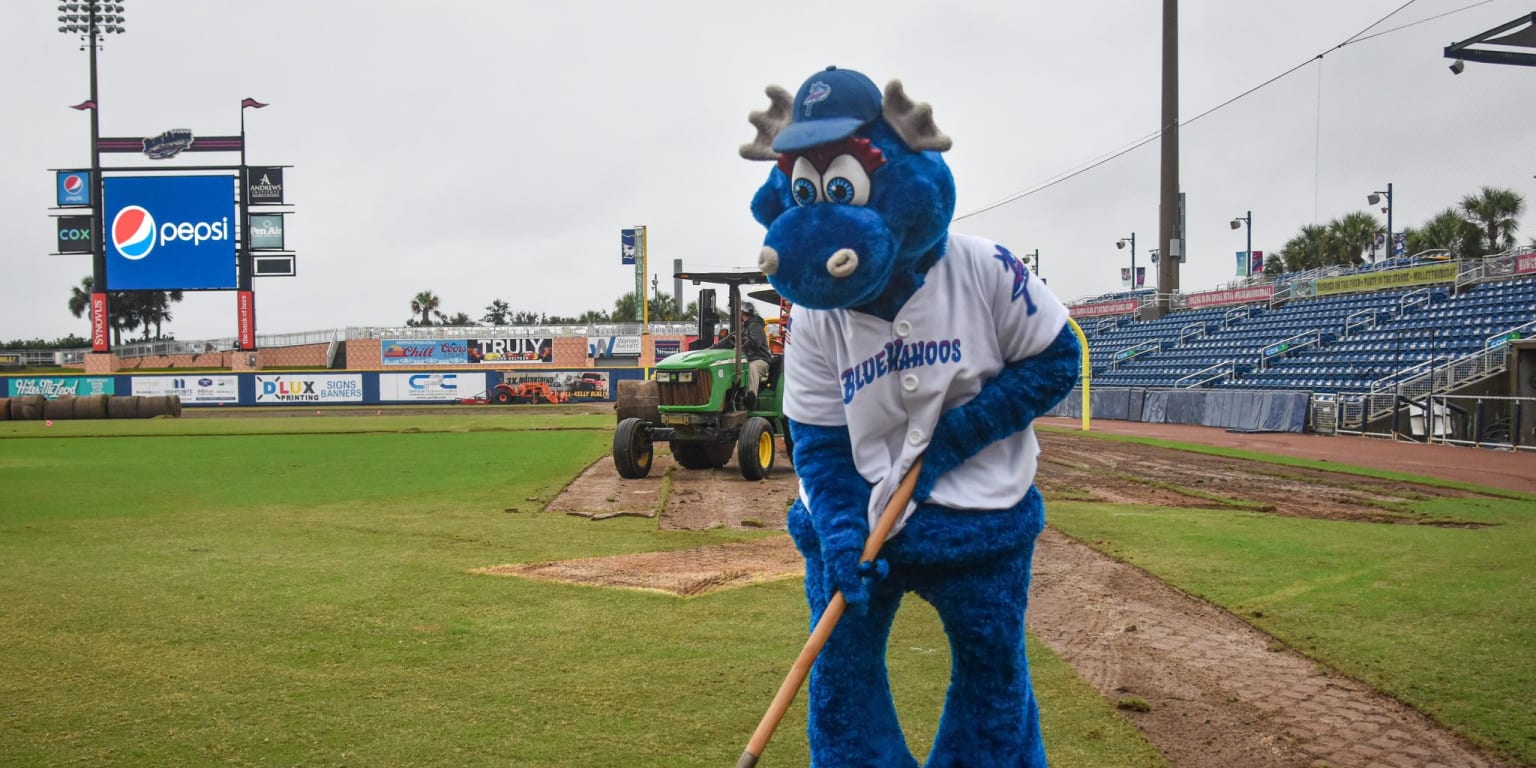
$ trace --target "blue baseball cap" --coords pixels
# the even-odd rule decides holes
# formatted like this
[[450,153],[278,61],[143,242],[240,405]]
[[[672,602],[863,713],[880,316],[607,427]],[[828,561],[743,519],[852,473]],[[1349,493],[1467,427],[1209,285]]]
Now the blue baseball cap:
[[882,96],[879,88],[866,76],[856,71],[830,66],[806,80],[794,97],[792,122],[775,137],[772,148],[775,152],[792,153],[845,138],[881,117]]

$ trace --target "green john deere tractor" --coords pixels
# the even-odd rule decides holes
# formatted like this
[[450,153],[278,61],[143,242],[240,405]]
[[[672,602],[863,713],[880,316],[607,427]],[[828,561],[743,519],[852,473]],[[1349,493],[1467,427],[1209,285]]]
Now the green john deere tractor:
[[[620,476],[631,479],[647,477],[652,465],[654,443],[669,442],[675,462],[688,469],[723,468],[735,454],[741,474],[748,480],[760,480],[771,474],[775,459],[775,435],[784,435],[787,454],[791,451],[786,419],[782,416],[782,354],[773,356],[768,380],[761,383],[755,400],[744,385],[751,374],[747,359],[743,357],[739,329],[742,286],[767,284],[762,273],[677,273],[677,278],[723,286],[728,288],[730,328],[736,343],[733,349],[710,349],[715,323],[713,289],[701,290],[699,339],[690,350],[669,356],[656,364],[654,378],[629,389],[619,388],[618,423],[613,442],[613,460]],[[748,294],[753,298],[778,303],[777,294],[768,288]]]

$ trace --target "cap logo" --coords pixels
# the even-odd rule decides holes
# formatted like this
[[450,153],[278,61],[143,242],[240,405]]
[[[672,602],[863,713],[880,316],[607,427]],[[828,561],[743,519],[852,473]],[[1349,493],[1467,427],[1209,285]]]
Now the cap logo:
[[831,86],[822,81],[816,81],[810,85],[806,96],[802,102],[805,117],[809,118],[811,115],[811,109],[814,104],[827,100],[830,97],[832,90]]

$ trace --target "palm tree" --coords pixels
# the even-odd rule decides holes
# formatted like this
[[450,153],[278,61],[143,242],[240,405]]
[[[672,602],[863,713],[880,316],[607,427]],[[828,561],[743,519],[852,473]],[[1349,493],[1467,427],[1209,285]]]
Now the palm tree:
[[1328,226],[1334,252],[1333,259],[1330,263],[1359,265],[1364,262],[1364,254],[1372,245],[1380,225],[1376,217],[1364,211],[1356,211],[1334,220]]
[[432,291],[427,290],[419,293],[413,298],[410,305],[412,313],[420,315],[420,321],[413,324],[424,326],[432,325],[431,316],[440,307],[441,301]]
[[[108,292],[108,314],[107,323],[113,334],[113,346],[121,345],[123,332],[136,330],[141,323],[142,292]],[[91,295],[94,291],[94,278],[88,275],[83,278],[78,285],[71,288],[71,293],[67,306],[72,315],[78,318],[86,316],[89,312]],[[175,293],[175,301],[181,301],[180,291]],[[169,321],[170,317],[167,312],[164,319]],[[163,296],[165,292],[153,292]]]
[[1286,242],[1281,251],[1280,258],[1286,271],[1298,272],[1316,268],[1324,265],[1323,254],[1324,239],[1326,228],[1319,225],[1304,225],[1298,234]]
[[441,313],[437,313],[440,325],[451,326],[471,326],[476,324],[471,317],[462,311],[450,316],[446,316]]
[[1460,258],[1471,249],[1475,249],[1475,242],[1480,235],[1480,227],[1467,221],[1455,208],[1447,208],[1429,219],[1421,228],[1406,230],[1407,234],[1408,251],[1412,254],[1434,249],[1443,249],[1449,252],[1451,258]]
[[597,323],[607,323],[611,322],[611,317],[609,313],[603,310],[587,310],[575,319],[576,323],[594,324]]
[[622,295],[615,300],[614,309],[611,315],[611,322],[622,323],[641,322],[641,314],[635,292],[631,291]]
[[481,321],[489,325],[497,326],[508,325],[508,318],[511,312],[509,304],[498,298],[492,301],[485,309],[486,313],[482,316]]
[[1518,228],[1518,217],[1524,212],[1524,199],[1513,190],[1483,186],[1476,195],[1465,196],[1460,203],[1460,209],[1467,219],[1478,225],[1484,238],[1480,238],[1477,244],[1481,252],[1474,255],[1481,256],[1500,252],[1512,248],[1515,243],[1515,233]]

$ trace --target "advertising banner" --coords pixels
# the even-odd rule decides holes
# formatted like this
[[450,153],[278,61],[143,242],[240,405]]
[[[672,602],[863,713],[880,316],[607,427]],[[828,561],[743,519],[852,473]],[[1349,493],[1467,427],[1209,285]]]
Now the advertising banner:
[[363,402],[362,374],[336,375],[287,374],[283,375],[257,375],[255,385],[255,403],[269,405],[323,403],[358,403]]
[[57,226],[57,243],[56,252],[65,254],[82,253],[92,253],[92,226],[93,220],[91,216],[62,216],[56,218]]
[[110,377],[26,377],[9,379],[8,395],[12,397],[27,395],[41,395],[49,399],[72,396],[109,395],[114,394],[114,379]]
[[237,292],[237,345],[239,350],[255,350],[254,296],[252,291],[243,290]]
[[249,167],[247,178],[249,182],[247,192],[247,205],[282,205],[284,202],[283,167]]
[[379,377],[379,400],[384,401],[431,402],[457,402],[464,398],[477,397],[487,390],[487,373],[381,373]]
[[636,259],[635,230],[627,228],[621,230],[621,265],[635,265]]
[[557,390],[566,392],[569,400],[598,400],[609,399],[610,395],[609,373],[605,371],[566,371],[557,374],[555,380]]
[[490,339],[473,339],[468,342],[468,362],[473,364],[488,363],[551,363],[553,358],[553,337],[539,337],[533,338]]
[[137,376],[132,378],[130,384],[132,394],[142,396],[177,395],[183,404],[202,405],[233,404],[238,403],[238,377],[233,375],[189,375],[185,376]]
[[1186,306],[1191,309],[1214,306],[1250,303],[1270,300],[1273,294],[1273,285],[1262,285],[1236,289],[1195,293],[1186,295]]
[[610,357],[640,357],[642,349],[642,337],[637,334],[627,336],[588,337],[589,357],[597,358]]
[[444,340],[440,339],[418,340],[398,340],[386,339],[380,341],[382,363],[387,366],[408,365],[433,365],[456,364],[463,365],[469,361],[468,350],[469,344],[464,340]]
[[653,341],[654,359],[658,361],[662,360],[671,355],[680,353],[683,343],[679,340],[667,340],[657,339]]
[[1403,287],[1454,281],[1458,271],[1458,264],[1446,263],[1426,266],[1317,279],[1315,283],[1315,295],[1320,296]]
[[61,207],[80,206],[91,206],[91,172],[82,171],[57,171],[57,206]]
[[1135,299],[1096,303],[1092,304],[1076,305],[1069,307],[1070,316],[1074,318],[1080,318],[1128,314],[1136,311],[1138,303]]
[[94,352],[105,352],[109,350],[110,338],[108,328],[108,321],[107,294],[103,292],[91,293],[90,303],[92,338],[92,347]]
[[159,176],[155,177],[115,177],[104,179],[104,220],[106,226],[106,288],[113,291],[235,289],[237,272],[232,222],[236,220],[232,176]]
[[1516,256],[1516,272],[1522,274],[1536,272],[1536,251]]
[[250,233],[250,249],[255,250],[284,250],[284,217],[282,213],[275,214],[253,214],[249,215]]

